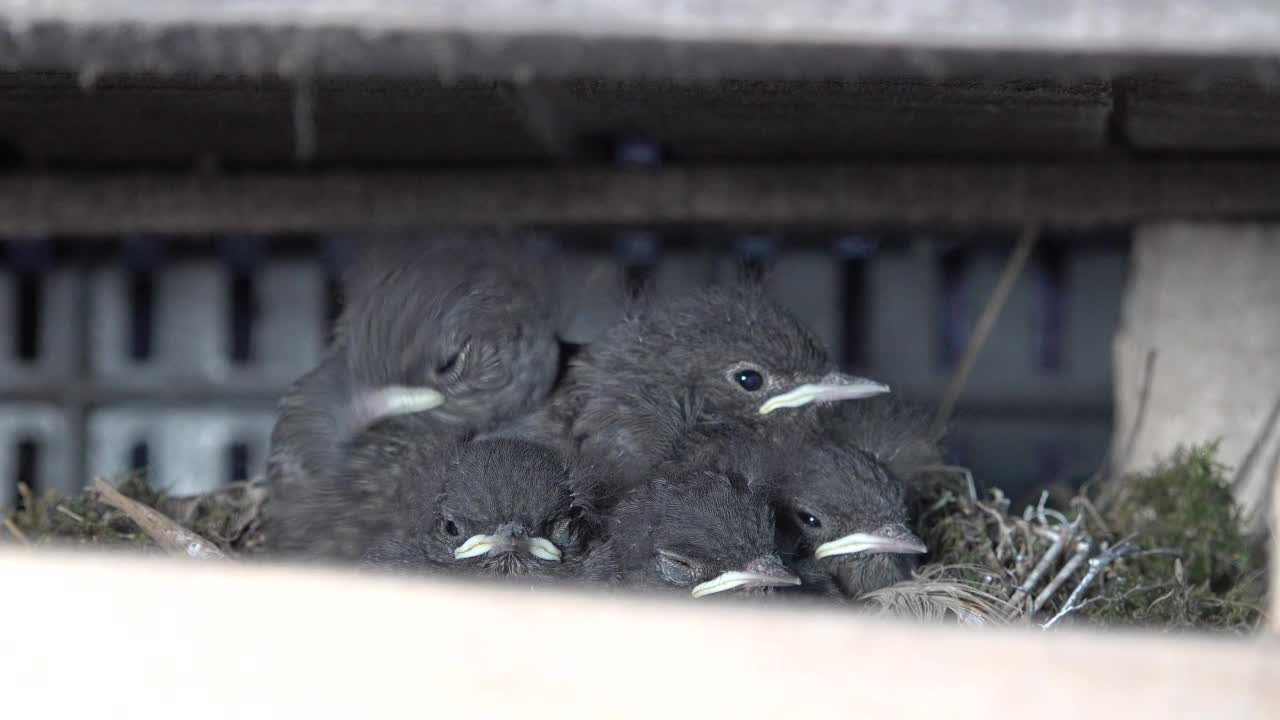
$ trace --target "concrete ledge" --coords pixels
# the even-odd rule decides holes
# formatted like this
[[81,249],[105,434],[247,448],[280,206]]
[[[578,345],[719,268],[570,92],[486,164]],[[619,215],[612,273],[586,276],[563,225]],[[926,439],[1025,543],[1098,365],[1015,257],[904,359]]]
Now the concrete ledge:
[[0,550],[7,605],[23,617],[6,632],[7,653],[0,653],[0,677],[21,678],[4,700],[16,712],[56,707],[62,716],[99,715],[104,708],[141,718],[183,716],[221,718],[250,714],[335,717],[413,715],[460,717],[563,717],[572,711],[611,718],[702,717],[777,718],[801,710],[822,717],[954,718],[1031,717],[1047,720],[1089,718],[1272,718],[1280,700],[1280,647],[1263,641],[1129,633],[977,631],[872,621],[846,609],[766,607],[683,600],[668,603],[433,582],[394,581],[281,568]]

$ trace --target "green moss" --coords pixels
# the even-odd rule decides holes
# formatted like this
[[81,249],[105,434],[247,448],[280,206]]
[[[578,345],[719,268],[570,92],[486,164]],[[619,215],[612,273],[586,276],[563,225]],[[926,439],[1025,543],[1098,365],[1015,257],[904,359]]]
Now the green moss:
[[[1139,554],[1111,562],[1083,597],[1083,607],[1072,611],[1072,619],[1104,624],[1135,624],[1168,627],[1213,627],[1245,631],[1256,627],[1261,617],[1261,552],[1248,535],[1227,481],[1227,471],[1215,459],[1214,445],[1180,450],[1150,472],[1121,479],[1113,485],[1105,500],[1086,494],[1063,493],[1055,507],[1069,518],[1081,516],[1081,532],[1046,572],[1032,594],[1039,593],[1075,552],[1076,541],[1089,540],[1089,557],[1097,557],[1107,547],[1127,543],[1141,549],[1167,551],[1162,554]],[[1035,529],[1046,529],[1032,515],[1010,515],[1008,502],[997,490],[982,498],[974,497],[961,473],[944,472],[917,479],[916,496],[917,529],[930,549],[926,564],[947,568],[940,579],[979,583],[981,590],[1008,600],[1053,543]],[[1035,620],[1043,621],[1060,610],[1089,567],[1082,564],[1043,605]]]
[[[112,482],[125,495],[165,514],[183,526],[205,537],[227,552],[250,552],[261,543],[260,511],[267,495],[261,483],[240,483],[204,496],[176,498],[163,495],[151,489],[142,473],[130,473],[116,478]],[[158,551],[158,547],[124,514],[99,502],[92,490],[72,497],[53,490],[36,498],[23,486],[21,507],[15,511],[7,511],[5,516],[23,537],[34,544],[122,545],[145,551]],[[0,532],[0,539],[6,539],[7,533]]]
[[1254,627],[1261,617],[1260,575],[1261,554],[1247,533],[1230,488],[1226,468],[1216,461],[1216,444],[1177,450],[1173,457],[1149,472],[1125,478],[1103,507],[1103,518],[1117,539],[1127,538],[1143,548],[1169,548],[1181,551],[1181,557],[1146,555],[1118,561],[1106,571],[1106,598],[1091,608],[1090,617],[1107,622],[1126,622],[1183,627],[1212,626],[1245,629]]
[[[107,544],[145,546],[152,544],[125,515],[98,502],[89,493],[73,496],[68,496],[56,490],[51,490],[36,498],[25,485],[18,489],[23,500],[20,509],[6,513],[9,520],[33,543]],[[136,473],[119,477],[117,485],[124,494],[145,504],[154,504],[158,497],[149,489],[142,474]]]

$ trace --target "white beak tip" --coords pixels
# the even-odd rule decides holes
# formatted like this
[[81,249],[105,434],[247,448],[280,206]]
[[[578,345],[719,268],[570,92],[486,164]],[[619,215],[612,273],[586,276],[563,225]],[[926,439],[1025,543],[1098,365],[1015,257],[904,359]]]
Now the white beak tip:
[[854,533],[818,546],[815,551],[815,559],[868,552],[888,554],[924,554],[928,548],[920,541],[913,537],[898,538],[864,533]]
[[768,414],[778,409],[799,407],[813,403],[823,403],[870,398],[891,392],[889,386],[875,381],[859,378],[851,382],[805,384],[770,398],[761,405],[758,411],[761,415]]
[[446,397],[436,389],[424,386],[388,386],[366,392],[358,403],[359,411],[371,422],[384,417],[403,415],[433,410],[446,404]]
[[[469,538],[461,545],[455,549],[453,553],[455,560],[462,560],[481,556],[487,554],[495,548],[501,546],[505,549],[512,549],[512,539],[502,535],[476,535]],[[559,563],[562,559],[562,553],[556,545],[546,538],[534,537],[522,541],[516,540],[514,544],[538,559]]]
[[780,575],[743,571],[728,571],[711,580],[695,586],[691,591],[694,598],[698,598],[746,586],[759,587],[792,586],[801,584],[801,580],[792,574]]

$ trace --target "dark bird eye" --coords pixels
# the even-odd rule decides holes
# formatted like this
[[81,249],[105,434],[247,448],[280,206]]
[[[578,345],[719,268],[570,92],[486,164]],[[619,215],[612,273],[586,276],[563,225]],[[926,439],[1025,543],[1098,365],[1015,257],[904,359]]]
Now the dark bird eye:
[[796,516],[800,524],[813,528],[817,528],[821,527],[821,523],[815,515],[804,511],[797,511]]
[[461,352],[455,352],[436,367],[436,375],[445,375],[451,372],[457,365]]
[[763,387],[764,381],[763,375],[758,371],[749,369],[737,370],[733,375],[735,381],[740,387],[749,392],[753,392],[757,391]]
[[458,536],[460,533],[459,529],[455,523],[451,520],[445,522],[445,532],[452,536]]
[[692,564],[687,560],[673,554],[660,551],[658,558],[659,569],[664,578],[673,584],[682,585],[688,585],[693,583],[696,577],[696,572]]
[[435,369],[437,376],[443,376],[451,374],[459,370],[471,347],[471,341],[468,339],[459,346],[459,348],[438,364]]

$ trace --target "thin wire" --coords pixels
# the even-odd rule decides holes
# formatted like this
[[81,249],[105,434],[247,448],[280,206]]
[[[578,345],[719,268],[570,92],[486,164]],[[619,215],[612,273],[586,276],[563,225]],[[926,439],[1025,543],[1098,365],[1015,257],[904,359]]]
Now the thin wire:
[[960,363],[947,387],[933,423],[932,435],[935,439],[941,436],[975,365],[977,359],[1005,305],[1013,287],[1020,276],[1041,235],[1039,222],[1027,222],[1012,253],[1007,261],[992,293],[978,320]]

